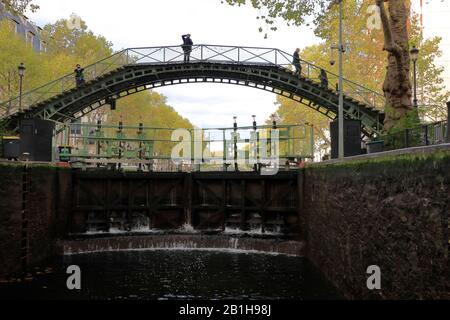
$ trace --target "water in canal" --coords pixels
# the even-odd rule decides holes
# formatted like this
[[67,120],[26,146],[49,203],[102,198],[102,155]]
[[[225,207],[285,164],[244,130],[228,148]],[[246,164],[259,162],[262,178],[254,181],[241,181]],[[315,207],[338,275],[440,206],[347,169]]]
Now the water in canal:
[[[155,250],[157,251],[132,251],[110,252],[64,256],[58,261],[52,263],[52,267],[37,268],[30,272],[28,279],[18,282],[0,284],[0,299],[148,299],[152,300],[181,299],[332,299],[339,298],[335,290],[326,283],[311,267],[305,259],[280,255],[255,254],[212,251]],[[66,284],[67,279],[66,268],[71,265],[78,265],[81,269],[81,283],[82,287],[80,291],[68,291]]]

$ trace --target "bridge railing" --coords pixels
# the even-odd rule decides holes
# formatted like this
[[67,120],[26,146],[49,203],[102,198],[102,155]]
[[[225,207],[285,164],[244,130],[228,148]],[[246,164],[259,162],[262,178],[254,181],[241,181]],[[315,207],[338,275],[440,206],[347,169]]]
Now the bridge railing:
[[[281,50],[274,48],[244,47],[217,45],[193,45],[190,54],[190,62],[217,62],[235,64],[249,64],[275,66],[282,68],[291,69],[293,56]],[[132,48],[126,49],[84,68],[84,76],[86,83],[93,80],[116,69],[127,65],[183,63],[185,53],[182,46],[176,46]],[[75,74],[71,73],[34,90],[24,93],[21,98],[17,97],[0,104],[0,118],[19,112],[59,94],[72,89],[76,87]],[[360,101],[369,106],[379,109],[384,108],[384,96],[349,80],[344,79],[344,93],[348,96]],[[322,68],[306,61],[301,60],[303,76],[317,82]],[[338,81],[338,75],[327,71],[330,88],[334,89]]]
[[[76,87],[75,73],[73,72],[39,87],[14,98],[8,101],[0,103],[0,118],[19,112],[21,110],[26,110],[35,105],[46,100],[70,90]],[[84,78],[86,82],[92,81],[98,77],[103,75],[127,64],[127,50],[124,50],[84,68]]]
[[[292,64],[293,59],[292,55],[276,48],[241,47],[218,45],[197,45],[192,47],[190,55],[190,60],[194,62],[204,62],[206,61],[228,63],[255,64],[259,65],[264,64],[282,67],[290,69]],[[141,63],[167,63],[184,61],[184,52],[181,46],[171,47],[147,48],[136,48],[128,49],[130,52],[130,62],[138,64]],[[383,95],[375,91],[360,85],[350,80],[344,79],[344,93],[349,97],[362,102],[367,105],[379,109],[384,109],[385,99]],[[299,60],[302,67],[302,75],[314,81],[319,82],[319,76],[322,68],[304,60]],[[335,89],[339,79],[338,75],[328,71],[327,72],[330,88]]]

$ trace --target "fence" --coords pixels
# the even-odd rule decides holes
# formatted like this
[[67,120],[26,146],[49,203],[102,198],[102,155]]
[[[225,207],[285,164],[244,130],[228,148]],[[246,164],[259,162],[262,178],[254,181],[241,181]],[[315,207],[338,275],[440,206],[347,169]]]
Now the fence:
[[391,134],[385,135],[380,138],[384,143],[384,151],[387,151],[399,149],[424,146],[441,144],[446,142],[447,121],[441,121],[439,122],[425,124],[412,128],[407,129]]

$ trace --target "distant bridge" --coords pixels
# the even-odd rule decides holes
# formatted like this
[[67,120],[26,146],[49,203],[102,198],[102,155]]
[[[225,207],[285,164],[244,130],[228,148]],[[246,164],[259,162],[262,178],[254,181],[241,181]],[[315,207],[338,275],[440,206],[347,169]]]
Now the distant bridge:
[[[265,90],[289,98],[305,105],[323,114],[332,120],[336,119],[338,112],[338,93],[335,88],[338,78],[336,74],[327,71],[330,88],[323,88],[317,79],[322,68],[302,60],[302,74],[300,78],[291,71],[292,55],[278,49],[267,48],[203,45],[195,45],[192,50],[190,63],[184,63],[184,53],[181,46],[173,46],[126,49],[85,68],[84,73],[86,83],[77,89],[73,73],[56,80],[22,95],[22,109],[18,97],[0,104],[0,117],[10,130],[17,130],[19,120],[23,118],[38,118],[61,122],[71,122],[114,100],[142,91],[169,85],[196,83],[222,83],[245,86]],[[362,131],[365,136],[372,136],[382,131],[384,118],[383,107],[385,98],[380,94],[351,81],[344,80],[344,118],[362,120]]]

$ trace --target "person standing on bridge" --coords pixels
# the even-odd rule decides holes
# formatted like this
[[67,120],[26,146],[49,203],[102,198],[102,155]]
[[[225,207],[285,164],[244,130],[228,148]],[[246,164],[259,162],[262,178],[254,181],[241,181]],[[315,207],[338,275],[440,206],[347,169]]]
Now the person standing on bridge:
[[78,63],[75,70],[74,69],[75,74],[76,86],[79,87],[85,83],[84,76],[83,72],[84,70]]
[[184,62],[186,63],[190,61],[190,55],[192,50],[193,42],[190,34],[185,34],[187,35],[182,35],[183,43],[182,47],[184,52]]
[[319,81],[320,79],[321,87],[325,89],[328,88],[328,79],[327,74],[324,69],[321,69],[320,72]]
[[295,75],[297,75],[301,76],[301,72],[302,68],[300,62],[300,58],[299,54],[300,50],[301,49],[297,48],[293,55],[293,63],[292,61],[294,68],[295,66],[296,72],[295,70]]

